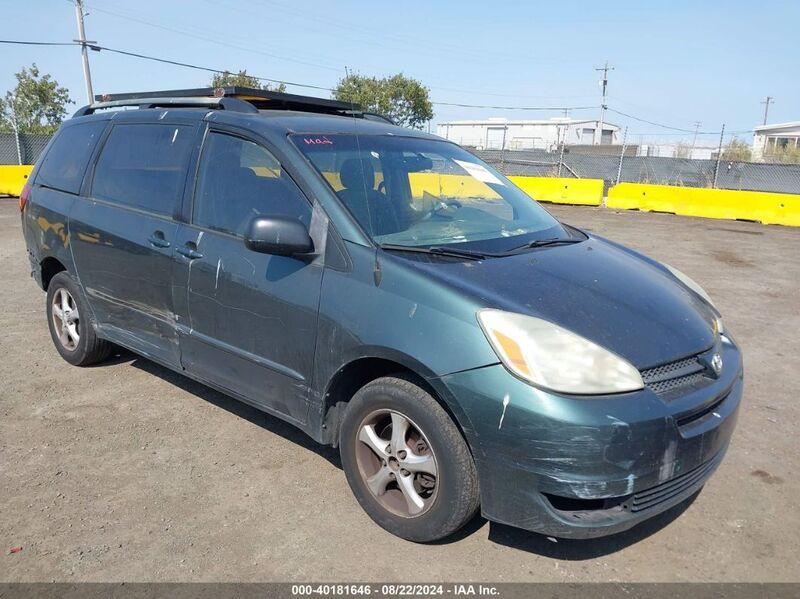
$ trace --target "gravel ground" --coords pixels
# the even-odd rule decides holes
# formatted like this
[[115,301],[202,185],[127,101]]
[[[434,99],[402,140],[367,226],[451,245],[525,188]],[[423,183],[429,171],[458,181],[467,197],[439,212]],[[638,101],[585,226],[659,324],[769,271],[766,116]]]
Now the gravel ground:
[[462,535],[441,544],[422,546],[396,539],[373,524],[351,496],[334,451],[320,447],[290,426],[127,352],[103,365],[79,370],[63,362],[51,344],[44,317],[44,297],[29,277],[15,200],[0,200],[0,332],[0,581],[269,581],[273,580],[378,581],[800,581],[800,512],[797,508],[800,485],[792,473],[800,471],[798,388],[794,378],[800,353],[800,229],[579,207],[552,207],[559,218],[626,244],[680,268],[707,288],[746,354],[745,399],[733,443],[725,462],[695,501],[621,535],[592,541],[559,541],[475,519]]

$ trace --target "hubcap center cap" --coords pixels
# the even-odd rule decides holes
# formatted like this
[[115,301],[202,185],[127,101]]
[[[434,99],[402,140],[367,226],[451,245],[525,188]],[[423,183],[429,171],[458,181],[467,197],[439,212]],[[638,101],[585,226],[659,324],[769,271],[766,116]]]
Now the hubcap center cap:
[[391,469],[397,471],[400,467],[400,465],[397,459],[393,457],[389,457],[388,464]]

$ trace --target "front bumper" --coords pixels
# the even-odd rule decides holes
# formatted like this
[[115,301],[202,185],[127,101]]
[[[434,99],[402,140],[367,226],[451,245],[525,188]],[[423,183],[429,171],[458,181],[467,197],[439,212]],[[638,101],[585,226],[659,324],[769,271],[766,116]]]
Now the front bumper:
[[620,532],[681,502],[699,490],[722,461],[734,429],[743,386],[741,354],[733,341],[727,340],[718,346],[724,365],[718,378],[667,402],[649,389],[619,395],[587,398],[562,396],[536,389],[512,376],[501,364],[449,375],[439,379],[465,419],[463,426],[474,455],[479,475],[483,516],[491,520],[558,537],[591,538]]

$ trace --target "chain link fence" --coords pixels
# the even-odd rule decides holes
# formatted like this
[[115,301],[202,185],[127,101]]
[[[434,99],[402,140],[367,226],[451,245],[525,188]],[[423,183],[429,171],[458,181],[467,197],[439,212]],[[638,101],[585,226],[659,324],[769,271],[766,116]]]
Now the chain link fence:
[[[620,146],[617,155],[603,154],[584,154],[566,146],[554,152],[543,150],[471,150],[476,156],[497,167],[504,175],[603,179],[607,187],[620,182],[644,183],[694,187],[800,194],[800,165],[745,162],[645,156],[632,156]],[[18,142],[14,133],[0,133],[0,164],[34,164],[51,137],[46,134],[20,134]]]
[[0,165],[34,164],[44,149],[51,136],[47,134],[21,134],[17,137],[13,132],[8,133],[4,132],[0,132]]
[[800,165],[727,161],[723,159],[702,160],[698,159],[623,155],[623,146],[619,147],[617,155],[578,154],[567,146],[557,152],[542,150],[471,150],[474,154],[492,165],[506,175],[521,176],[584,178],[602,179],[609,186],[622,182],[627,182],[725,189],[800,194]]

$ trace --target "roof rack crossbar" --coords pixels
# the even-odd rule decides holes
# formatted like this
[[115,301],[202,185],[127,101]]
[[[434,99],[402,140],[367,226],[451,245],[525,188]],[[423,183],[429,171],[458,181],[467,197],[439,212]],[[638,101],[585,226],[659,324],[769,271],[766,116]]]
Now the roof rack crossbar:
[[[111,107],[108,102],[126,101],[122,106],[141,106],[154,102],[165,103],[172,99],[183,105],[189,105],[192,99],[203,103],[222,100],[231,103],[229,109],[244,110],[245,108],[232,102],[240,102],[251,106],[246,111],[259,110],[290,110],[331,114],[360,113],[360,106],[349,102],[238,86],[228,86],[216,88],[205,88],[152,91],[99,95],[95,96],[96,103],[89,106],[89,110],[81,109],[80,114],[91,114],[93,106]],[[217,107],[226,107],[223,105],[213,104]]]
[[224,97],[159,97],[135,98],[130,98],[96,102],[81,108],[72,116],[76,117],[91,114],[99,110],[122,107],[154,108],[165,107],[206,107],[246,113],[258,113],[257,108],[248,102],[243,101],[236,98]]
[[349,116],[394,124],[393,120],[385,116],[361,110],[361,106],[349,102],[239,86],[225,86],[227,87],[168,90],[96,95],[94,103],[81,108],[73,115],[77,117],[91,114],[98,110],[119,107],[157,108],[162,107],[207,107],[247,113],[257,113],[261,111],[284,110]]

